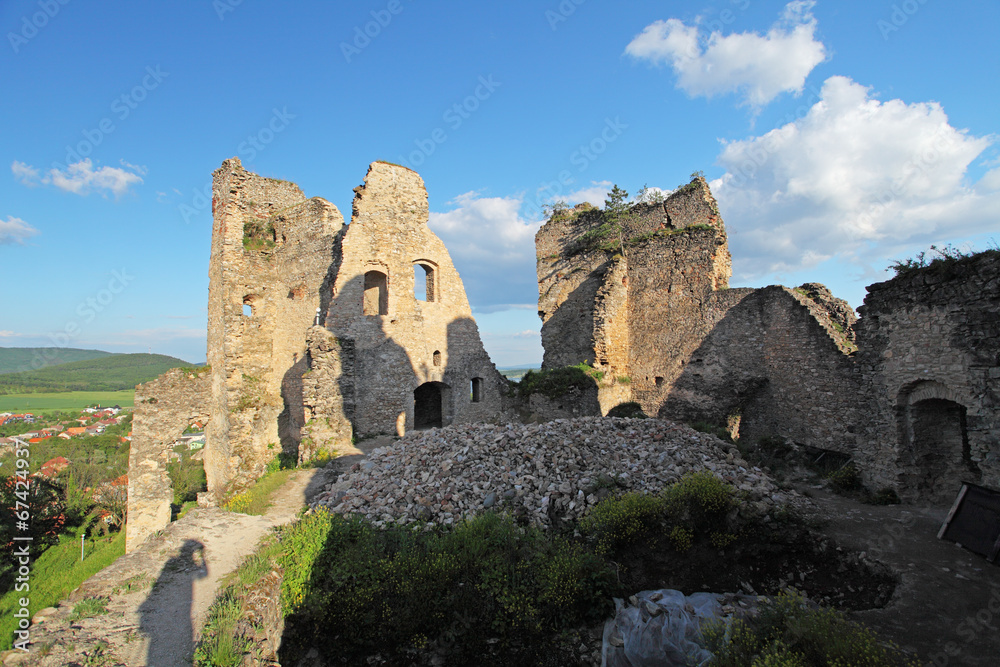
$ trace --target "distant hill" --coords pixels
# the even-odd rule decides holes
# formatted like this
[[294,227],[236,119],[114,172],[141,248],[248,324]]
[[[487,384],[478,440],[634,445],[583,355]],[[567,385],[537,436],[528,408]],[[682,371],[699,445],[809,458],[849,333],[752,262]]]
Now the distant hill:
[[50,347],[35,348],[29,347],[16,347],[8,348],[0,347],[0,374],[15,372],[36,370],[57,365],[112,356],[112,353],[96,350]]
[[151,354],[112,354],[98,358],[68,363],[49,367],[36,371],[0,374],[0,394],[25,393],[41,393],[75,391],[115,391],[132,389],[138,384],[154,379],[171,368],[194,366],[187,362],[170,356]]

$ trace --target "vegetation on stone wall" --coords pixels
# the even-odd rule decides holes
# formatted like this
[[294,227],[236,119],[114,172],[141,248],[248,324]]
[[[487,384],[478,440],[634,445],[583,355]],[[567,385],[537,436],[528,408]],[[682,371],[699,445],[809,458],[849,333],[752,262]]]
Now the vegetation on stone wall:
[[275,229],[272,219],[253,219],[245,222],[243,228],[243,246],[246,250],[255,251],[260,251],[270,249],[275,247]]
[[594,369],[588,365],[583,363],[573,366],[535,371],[531,370],[526,372],[519,383],[510,389],[519,394],[522,398],[526,398],[535,393],[541,394],[551,399],[555,399],[575,389],[582,391],[592,388],[603,378],[603,373]]
[[963,251],[949,243],[943,247],[931,245],[929,251],[921,251],[913,258],[894,261],[886,270],[892,270],[896,277],[912,275],[916,271],[928,269],[930,273],[943,277],[948,277],[956,265],[963,260],[983,254],[995,254],[1000,255],[1000,248],[994,247],[979,252]]

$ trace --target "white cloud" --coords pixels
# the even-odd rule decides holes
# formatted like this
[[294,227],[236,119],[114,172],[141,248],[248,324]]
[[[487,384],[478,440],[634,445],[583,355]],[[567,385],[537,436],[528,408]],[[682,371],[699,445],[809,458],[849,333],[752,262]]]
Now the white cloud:
[[989,231],[1000,216],[1000,173],[994,169],[972,185],[965,179],[968,166],[994,141],[991,137],[976,137],[951,126],[943,109],[935,102],[909,104],[897,99],[881,102],[871,96],[868,89],[846,77],[836,76],[825,81],[819,99],[802,117],[763,135],[727,143],[717,161],[727,172],[710,184],[730,229],[736,275],[745,279],[767,274],[808,268],[833,257],[863,263],[905,243],[931,242]]
[[534,236],[543,222],[524,219],[519,213],[524,201],[521,197],[481,197],[475,192],[467,192],[448,203],[456,207],[446,212],[430,212],[428,226],[444,241],[461,275],[471,302],[482,308],[515,302],[523,303],[537,301],[537,284],[535,280],[535,259]]
[[14,160],[11,166],[12,172],[17,180],[23,184],[32,187],[36,186],[39,181],[39,174],[38,170],[24,163]]
[[468,259],[479,259],[502,263],[522,261],[526,255],[534,258],[534,236],[541,225],[541,221],[532,222],[521,218],[519,212],[524,200],[516,197],[478,197],[476,192],[468,192],[457,197],[449,203],[457,207],[445,213],[431,212],[428,224],[436,234],[442,237],[452,254]]
[[582,188],[574,192],[569,193],[561,198],[571,205],[587,202],[598,207],[602,207],[606,198],[612,187],[612,181],[592,181],[589,187]]
[[141,175],[146,174],[146,169],[121,160],[122,168],[105,166],[95,169],[91,160],[87,158],[75,163],[70,164],[64,170],[56,168],[50,169],[43,178],[39,178],[39,171],[30,165],[17,161],[12,163],[12,171],[17,179],[25,185],[33,186],[40,183],[53,185],[65,191],[85,196],[94,190],[105,194],[109,192],[119,197],[127,192],[130,187],[143,182]]
[[39,231],[21,219],[8,216],[6,221],[0,220],[0,245],[13,244],[18,244],[23,245],[26,239],[39,233]]
[[816,21],[810,11],[815,2],[805,0],[797,0],[787,4],[780,20],[763,35],[753,32],[736,33],[724,36],[717,30],[705,36],[697,25],[689,26],[677,19],[660,20],[649,25],[627,45],[626,52],[633,57],[671,66],[677,77],[677,86],[691,96],[711,97],[717,94],[739,92],[744,103],[756,109],[762,107],[783,92],[801,92],[807,76],[826,56],[826,48],[815,37]]

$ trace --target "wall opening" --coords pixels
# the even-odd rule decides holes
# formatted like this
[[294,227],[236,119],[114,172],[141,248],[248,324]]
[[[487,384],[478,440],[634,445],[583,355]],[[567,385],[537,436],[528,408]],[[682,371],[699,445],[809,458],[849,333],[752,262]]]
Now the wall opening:
[[428,263],[422,262],[418,262],[413,265],[414,271],[414,297],[418,300],[428,302],[432,302],[436,301],[435,281],[436,275],[435,267]]
[[433,366],[437,367],[441,367],[442,359],[441,353],[439,350],[435,350],[432,356],[432,360]]
[[242,314],[246,317],[253,317],[254,313],[254,304],[253,306],[254,296],[252,295],[246,295],[243,299]]
[[429,382],[418,386],[414,391],[414,428],[419,430],[443,426],[444,418],[443,401],[445,384],[437,382]]
[[978,472],[971,461],[966,424],[966,408],[959,403],[941,398],[930,398],[918,401],[909,406],[910,461],[908,478],[906,486],[919,497],[937,503],[951,502],[958,491],[964,476],[973,471]]
[[660,376],[656,376],[655,379],[655,386],[659,388],[660,386],[661,388],[664,382],[664,378]]
[[363,315],[388,315],[388,300],[387,275],[379,271],[367,271],[364,277],[364,288],[363,311]]
[[474,404],[482,401],[483,391],[483,379],[478,377],[471,379],[471,385],[470,389],[471,395],[471,400]]

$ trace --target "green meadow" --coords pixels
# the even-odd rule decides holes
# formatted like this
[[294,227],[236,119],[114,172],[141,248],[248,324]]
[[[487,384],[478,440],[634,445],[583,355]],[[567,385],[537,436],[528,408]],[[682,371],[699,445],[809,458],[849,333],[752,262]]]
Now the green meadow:
[[134,405],[134,390],[124,390],[122,391],[81,391],[46,393],[7,394],[0,396],[0,412],[22,412],[41,413],[72,410],[79,410],[90,405],[99,404],[103,406],[112,406],[129,407]]

